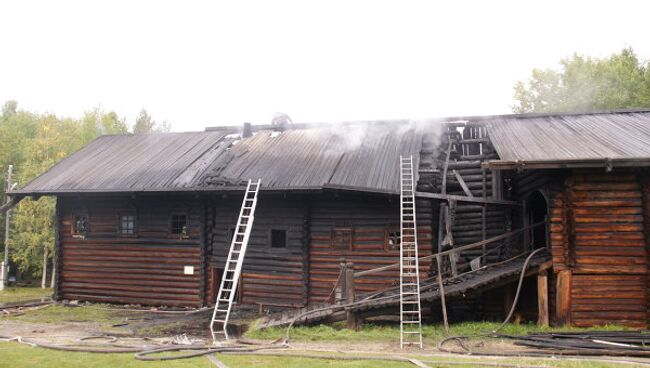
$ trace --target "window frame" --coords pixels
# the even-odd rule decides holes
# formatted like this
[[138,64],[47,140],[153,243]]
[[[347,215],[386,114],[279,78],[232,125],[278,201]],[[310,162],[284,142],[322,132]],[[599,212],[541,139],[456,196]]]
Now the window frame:
[[[401,229],[399,225],[391,225],[385,228],[384,237],[384,251],[389,252],[400,251],[401,243]],[[395,236],[391,236],[391,232],[396,234],[397,241],[396,245],[390,246],[389,243],[390,239]]]
[[[353,247],[355,234],[354,227],[350,226],[335,226],[331,229],[330,236],[330,248],[337,250],[344,251],[352,251]],[[348,244],[345,244],[342,246],[337,245],[337,232],[349,232],[349,237]]]
[[[137,237],[138,221],[138,217],[136,212],[132,211],[123,211],[118,213],[118,223],[117,232],[119,236],[124,237]],[[122,218],[126,216],[130,216],[133,217],[133,225],[131,233],[124,233],[122,226],[123,223]]]
[[[289,230],[286,228],[272,228],[268,230],[268,237],[267,242],[268,248],[277,251],[287,250],[289,247]],[[273,232],[275,231],[283,231],[284,233],[284,246],[282,247],[274,247],[273,244]]]
[[[89,235],[90,231],[90,216],[88,211],[80,211],[76,212],[72,212],[71,217],[71,226],[70,230],[72,238],[78,238],[85,239]],[[86,218],[86,227],[83,233],[77,230],[77,216],[82,216]]]
[[[185,239],[189,238],[190,226],[190,217],[188,211],[172,211],[169,216],[168,230],[169,236],[174,238]],[[174,231],[174,216],[185,216],[185,224],[186,232],[176,233]]]

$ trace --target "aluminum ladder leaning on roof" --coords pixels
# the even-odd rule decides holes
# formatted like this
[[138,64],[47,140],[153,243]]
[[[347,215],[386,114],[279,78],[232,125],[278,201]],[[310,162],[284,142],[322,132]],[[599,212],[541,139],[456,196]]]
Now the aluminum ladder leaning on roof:
[[211,321],[210,328],[215,345],[220,335],[225,339],[229,339],[227,328],[231,310],[242,268],[254,219],[254,215],[257,203],[258,194],[261,184],[261,178],[255,182],[249,180],[246,189],[237,224],[233,235],[229,252],[225,265]]
[[415,190],[413,162],[413,156],[404,157],[400,156],[400,180],[401,184],[400,193],[400,234],[401,238],[400,247],[400,348],[403,349],[405,345],[410,345],[422,347],[421,314],[419,272],[415,202]]

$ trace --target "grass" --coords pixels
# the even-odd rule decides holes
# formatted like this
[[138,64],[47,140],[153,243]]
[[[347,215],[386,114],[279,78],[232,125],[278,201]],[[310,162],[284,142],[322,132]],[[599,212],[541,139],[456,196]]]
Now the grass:
[[[388,342],[399,340],[399,324],[366,324],[358,331],[354,331],[343,328],[344,324],[340,323],[332,326],[326,325],[313,326],[309,327],[301,326],[296,327],[291,330],[291,341],[322,342],[328,341],[345,342]],[[563,328],[541,327],[534,324],[507,324],[500,332],[501,334],[514,335],[523,335],[535,332],[578,331],[584,331],[589,329],[562,327]],[[497,328],[501,324],[493,322],[467,322],[450,325],[450,335],[474,335],[489,332]],[[271,328],[263,330],[253,329],[248,331],[245,336],[253,339],[272,340],[285,336],[286,328]],[[447,336],[442,325],[422,325],[424,341],[432,344]],[[593,330],[625,330],[625,327],[609,325],[590,329]]]
[[39,287],[8,287],[1,291],[0,292],[0,304],[7,303],[14,303],[37,299],[48,297],[52,296],[52,289],[50,288],[43,289]]
[[37,348],[33,348],[26,345],[15,343],[0,343],[0,367],[23,368],[31,368],[35,367],[44,368],[82,368],[103,367],[107,368],[140,367],[168,367],[173,368],[180,367],[214,367],[205,357],[182,360],[176,360],[163,363],[157,362],[149,362],[139,361],[134,358],[132,354],[108,354],[86,353],[74,353]]
[[[200,367],[215,367],[204,356],[190,359],[152,362],[147,362],[136,360],[131,353],[117,354],[76,353],[35,348],[12,342],[10,343],[0,343],[0,368],[30,368],[34,367],[47,368],[146,368],[163,367],[167,368]],[[367,368],[380,366],[390,368],[406,368],[415,366],[407,363],[374,360],[356,361],[344,361],[304,358],[243,355],[220,355],[219,359],[231,368],[248,367],[291,368],[310,367],[319,368],[323,367],[334,368]],[[603,368],[618,367],[614,364],[586,361],[551,360],[533,359],[488,359],[492,363],[500,363],[543,366],[565,368]],[[431,361],[439,362],[468,363],[464,365],[451,365],[428,363],[432,367],[474,367],[476,362],[484,362],[486,358],[454,357],[440,357],[422,356],[417,358],[424,362]]]
[[[27,367],[71,367],[214,367],[205,357],[182,360],[159,362],[145,362],[136,360],[131,354],[101,354],[62,352],[31,347],[15,343],[0,343],[0,367],[22,368]],[[339,348],[349,346],[353,349],[356,342],[359,350],[363,350],[362,344],[385,343],[395,347],[399,338],[399,324],[366,323],[360,331],[352,331],[344,328],[345,323],[339,323],[332,326],[323,325],[309,327],[299,326],[292,330],[291,339],[296,342],[335,343]],[[122,323],[127,317],[136,319],[144,314],[138,312],[109,310],[110,304],[82,304],[77,307],[53,305],[40,309],[26,311],[24,315],[4,317],[11,320],[35,323],[84,322],[106,324]],[[226,355],[219,358],[231,368],[255,366],[284,368],[307,367],[413,367],[408,363],[377,361],[342,361],[318,359],[245,355]],[[609,363],[603,363],[560,360],[522,359],[501,359],[494,362],[568,368],[599,367],[604,368],[617,366]],[[50,289],[28,288],[11,288],[0,293],[0,302],[17,301],[43,297],[50,293]],[[500,324],[491,322],[469,322],[451,325],[451,335],[471,335],[494,330]],[[577,328],[541,328],[533,324],[508,324],[500,332],[504,334],[521,335],[533,332],[574,331],[589,330]],[[285,336],[285,328],[275,328],[259,330],[253,328],[246,333],[246,337],[257,339],[272,340]],[[423,334],[426,345],[430,347],[446,335],[442,325],[423,325]],[[447,365],[451,367],[472,367],[472,357],[419,357],[423,361],[440,361],[467,362],[467,365]],[[146,329],[146,334],[169,335],[181,321],[169,324],[153,326]],[[618,326],[604,326],[590,330],[620,330],[625,328]],[[427,348],[424,353],[430,353],[435,351]],[[431,363],[430,366],[447,366]]]

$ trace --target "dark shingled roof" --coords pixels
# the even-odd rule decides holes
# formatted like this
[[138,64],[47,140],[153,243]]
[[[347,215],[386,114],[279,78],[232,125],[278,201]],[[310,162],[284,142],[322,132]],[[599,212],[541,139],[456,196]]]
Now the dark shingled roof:
[[196,161],[218,149],[226,133],[220,132],[191,132],[187,133],[162,133],[127,135],[109,135],[101,136],[63,160],[16,192],[33,193],[83,192],[94,191],[136,191],[178,188],[191,181],[197,174]]
[[399,189],[399,155],[413,155],[417,162],[424,130],[404,121],[362,123],[287,130],[281,133],[268,130],[257,131],[252,137],[241,139],[226,135],[226,131],[212,130],[205,132],[102,136],[62,161],[15,193],[30,194],[47,194],[85,192],[114,192],[218,190],[236,188],[249,179],[262,178],[262,189],[293,189],[306,190],[333,188],[380,192],[397,193]]
[[573,114],[521,115],[486,117],[479,120],[487,126],[490,139],[502,161],[565,161],[607,159],[650,159],[650,111],[622,111],[620,112]]

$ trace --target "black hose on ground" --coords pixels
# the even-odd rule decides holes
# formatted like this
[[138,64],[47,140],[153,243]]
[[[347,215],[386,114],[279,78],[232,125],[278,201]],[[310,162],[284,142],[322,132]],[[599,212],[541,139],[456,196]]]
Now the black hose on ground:
[[[176,346],[170,346],[140,351],[135,354],[135,359],[146,361],[157,361],[183,359],[191,358],[216,353],[251,353],[260,350],[284,348],[281,346],[274,346],[270,345],[257,347],[244,346],[240,345],[225,346],[219,347],[220,346],[193,345],[178,345]],[[178,355],[166,356],[149,356],[156,354],[174,352],[181,352],[184,351],[195,351],[193,352]]]
[[437,348],[441,351],[449,353],[458,354],[459,352],[444,348],[445,344],[450,341],[455,341],[465,350],[465,354],[471,354],[470,349],[462,342],[468,338],[483,337],[495,337],[498,332],[505,327],[512,317],[516,308],[522,287],[528,265],[534,256],[541,251],[545,250],[545,248],[541,248],[531,252],[526,259],[522,267],[515,296],[511,307],[508,314],[502,323],[495,329],[488,332],[469,335],[451,336],[444,338],[438,343]]

